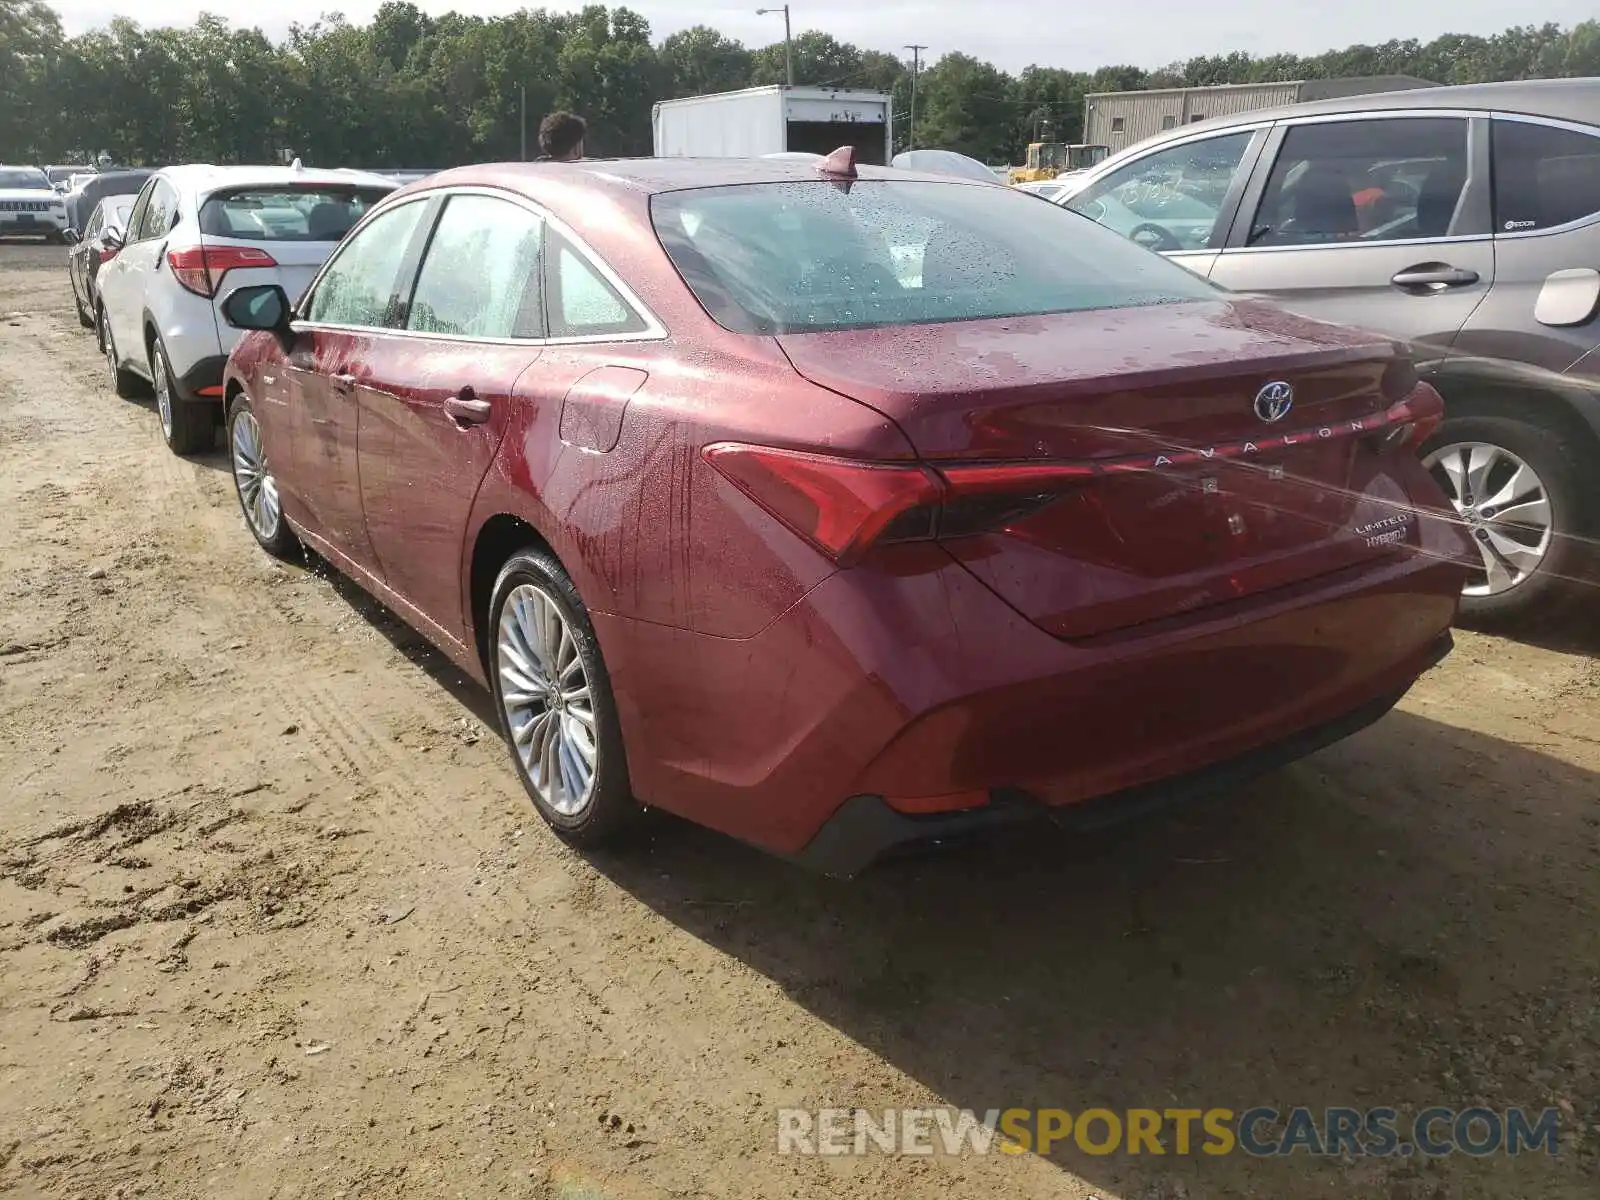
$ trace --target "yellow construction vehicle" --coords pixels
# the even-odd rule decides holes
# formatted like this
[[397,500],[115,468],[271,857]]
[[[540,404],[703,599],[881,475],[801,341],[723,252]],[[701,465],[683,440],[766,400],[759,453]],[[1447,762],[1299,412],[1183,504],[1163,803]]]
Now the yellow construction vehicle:
[[1009,170],[1009,183],[1014,184],[1049,181],[1063,173],[1088,168],[1098,163],[1110,154],[1109,147],[1103,145],[1073,144],[1069,145],[1058,142],[1037,142],[1029,145],[1025,164]]

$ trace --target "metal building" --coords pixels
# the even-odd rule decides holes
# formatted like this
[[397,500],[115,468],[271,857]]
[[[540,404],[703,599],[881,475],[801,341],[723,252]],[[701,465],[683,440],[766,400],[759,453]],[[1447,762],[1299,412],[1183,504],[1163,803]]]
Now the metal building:
[[1206,119],[1315,100],[1432,86],[1432,82],[1408,76],[1381,76],[1243,84],[1091,94],[1086,97],[1084,142],[1108,146],[1114,152],[1165,130]]

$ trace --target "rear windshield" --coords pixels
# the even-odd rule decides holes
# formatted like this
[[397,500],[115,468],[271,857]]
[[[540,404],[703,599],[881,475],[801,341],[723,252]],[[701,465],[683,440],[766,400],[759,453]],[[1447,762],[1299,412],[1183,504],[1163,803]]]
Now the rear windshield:
[[368,210],[389,194],[388,189],[331,186],[311,188],[237,190],[211,197],[200,210],[201,234],[221,238],[251,241],[289,241],[330,242],[340,240]]
[[46,189],[51,187],[50,181],[43,172],[36,169],[12,169],[0,169],[0,189]]
[[1219,292],[1187,271],[1066,210],[1002,187],[916,181],[862,180],[848,187],[820,180],[696,189],[655,195],[650,206],[657,234],[686,282],[713,318],[734,332],[775,334],[1006,317],[1215,299]]

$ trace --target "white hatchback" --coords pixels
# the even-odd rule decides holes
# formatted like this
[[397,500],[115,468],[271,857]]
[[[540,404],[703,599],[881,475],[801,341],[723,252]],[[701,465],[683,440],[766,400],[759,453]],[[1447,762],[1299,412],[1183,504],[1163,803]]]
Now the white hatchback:
[[297,299],[343,237],[365,212],[399,185],[384,176],[345,170],[309,170],[297,163],[290,167],[189,165],[160,170],[147,181],[136,198],[122,249],[100,269],[96,326],[117,393],[128,398],[154,389],[164,437],[173,452],[186,455],[211,448],[221,416],[223,367],[239,334],[219,314],[223,298],[237,286],[275,283]]

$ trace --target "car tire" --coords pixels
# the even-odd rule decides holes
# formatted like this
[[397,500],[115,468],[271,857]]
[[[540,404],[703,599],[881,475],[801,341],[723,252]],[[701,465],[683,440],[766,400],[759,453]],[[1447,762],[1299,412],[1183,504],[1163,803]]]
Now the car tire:
[[138,376],[121,365],[104,307],[100,306],[97,313],[98,338],[102,352],[106,358],[114,392],[119,398],[131,400],[141,398],[148,394],[144,381]]
[[[1486,628],[1516,625],[1553,614],[1573,598],[1588,570],[1585,535],[1589,522],[1580,484],[1580,469],[1570,444],[1554,431],[1509,417],[1473,416],[1447,420],[1421,448],[1421,458],[1461,516],[1484,564],[1469,580],[1461,600],[1461,624]],[[1516,497],[1531,515],[1529,522],[1498,526],[1491,518],[1508,506],[1488,507],[1483,503],[1509,491],[1508,482],[1521,468],[1527,470]],[[1479,482],[1490,496],[1472,495],[1467,468],[1477,461],[1495,461]],[[1488,566],[1492,558],[1501,569],[1498,589]],[[1529,561],[1529,552],[1543,546],[1537,561]],[[1499,552],[1502,547],[1512,549],[1511,558]]]
[[74,288],[74,303],[77,317],[81,327],[93,330],[96,326],[95,318],[85,306]]
[[300,542],[282,511],[277,482],[267,458],[259,424],[248,395],[241,391],[235,397],[228,410],[226,422],[230,465],[245,522],[258,543],[269,555],[286,560],[296,559],[301,553]]
[[215,407],[209,402],[186,401],[180,397],[162,342],[158,335],[151,344],[149,362],[157,402],[158,416],[164,439],[173,453],[182,456],[194,455],[213,449],[215,444]]
[[[587,611],[568,573],[550,551],[531,547],[510,557],[495,582],[488,613],[486,668],[502,730],[517,774],[538,812],[560,837],[576,846],[593,847],[615,840],[634,824],[641,810],[632,795],[622,736],[608,676]],[[568,685],[560,690],[549,687],[551,674]]]

